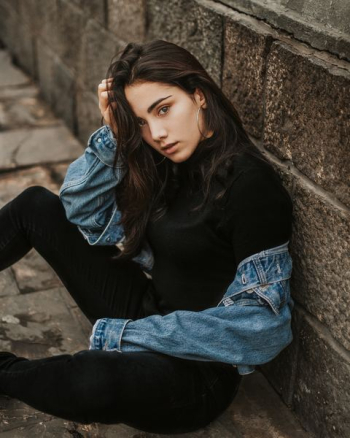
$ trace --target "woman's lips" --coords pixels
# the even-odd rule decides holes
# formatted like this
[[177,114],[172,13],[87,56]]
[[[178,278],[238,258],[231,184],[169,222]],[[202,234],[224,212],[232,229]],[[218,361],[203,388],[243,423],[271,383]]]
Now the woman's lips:
[[179,142],[174,143],[172,146],[171,146],[167,148],[162,150],[163,153],[167,154],[171,154],[175,152],[177,148],[177,143]]

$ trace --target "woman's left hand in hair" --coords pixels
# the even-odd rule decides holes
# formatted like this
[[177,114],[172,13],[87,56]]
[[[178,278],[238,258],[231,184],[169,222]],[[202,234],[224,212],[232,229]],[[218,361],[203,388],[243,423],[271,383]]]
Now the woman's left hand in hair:
[[[109,101],[108,97],[109,87],[111,86],[113,78],[109,78],[107,79],[103,79],[101,83],[98,86],[98,90],[99,108],[102,116],[106,124],[109,125],[115,136],[117,133],[117,127],[114,119],[112,110]],[[113,108],[118,104],[114,101],[112,104]]]

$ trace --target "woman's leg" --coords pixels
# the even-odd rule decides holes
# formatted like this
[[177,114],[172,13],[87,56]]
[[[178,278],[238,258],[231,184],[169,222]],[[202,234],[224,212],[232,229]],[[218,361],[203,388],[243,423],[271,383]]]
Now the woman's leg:
[[206,426],[225,410],[234,398],[241,378],[235,368],[218,363],[191,361],[151,352],[127,353],[110,352],[98,350],[84,351],[71,355],[61,355],[43,359],[29,360],[4,353],[0,358],[0,391],[10,396],[18,399],[43,412],[69,420],[85,424],[95,422],[110,424],[123,423],[144,431],[156,433],[181,433],[193,431]]
[[36,186],[27,189],[0,210],[0,270],[7,268],[24,256],[31,248],[35,248],[52,267],[58,275],[69,292],[80,308],[92,323],[97,319],[103,317],[137,318],[142,316],[142,298],[150,285],[150,281],[135,262],[112,260],[112,256],[117,254],[119,250],[114,246],[92,246],[88,244],[75,225],[67,220],[63,206],[57,195],[42,187]]
[[[7,353],[0,353],[0,393],[16,398],[44,412],[63,418],[84,423],[99,422],[108,424],[122,422],[143,430],[161,433],[178,433],[197,429],[204,426],[224,410],[233,398],[240,378],[235,369],[212,363],[189,361],[155,353],[125,353],[85,350],[72,355],[66,354],[42,359],[30,360]],[[140,311],[143,295],[149,286],[149,281],[136,263],[130,262],[110,261],[117,249],[110,247],[90,247],[73,224],[67,221],[63,208],[57,196],[42,187],[33,187],[28,189],[0,210],[0,269],[6,268],[21,258],[33,247],[44,257],[57,273],[77,303],[91,322],[100,317],[136,318]]]

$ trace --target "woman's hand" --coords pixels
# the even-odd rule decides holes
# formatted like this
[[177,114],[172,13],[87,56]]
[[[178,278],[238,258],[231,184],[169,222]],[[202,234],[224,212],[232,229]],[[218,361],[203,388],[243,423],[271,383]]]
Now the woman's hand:
[[[112,83],[113,78],[109,78],[107,79],[103,79],[101,83],[99,84],[98,89],[99,107],[102,116],[106,124],[109,125],[115,136],[117,133],[117,127],[113,115],[112,110],[109,104],[108,99],[108,95],[107,86],[110,87]],[[117,102],[113,102],[112,106],[115,108]]]

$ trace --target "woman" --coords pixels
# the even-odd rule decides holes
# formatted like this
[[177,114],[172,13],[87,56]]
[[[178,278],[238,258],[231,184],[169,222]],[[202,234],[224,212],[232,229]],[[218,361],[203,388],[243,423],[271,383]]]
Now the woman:
[[105,124],[90,137],[85,153],[70,165],[59,197],[39,185],[28,189],[0,210],[1,239],[0,269],[4,269],[17,261],[34,247],[54,269],[74,299],[93,325],[89,349],[70,355],[66,354],[34,360],[19,358],[8,352],[0,353],[0,391],[49,414],[79,422],[124,423],[145,431],[157,433],[177,433],[193,431],[208,424],[227,408],[236,394],[242,375],[254,372],[254,366],[268,362],[293,340],[290,325],[293,304],[289,288],[291,265],[288,246],[291,231],[292,203],[278,176],[249,139],[233,106],[195,58],[186,49],[159,39],[142,45],[130,43],[108,70],[107,77],[98,87],[99,105]]

